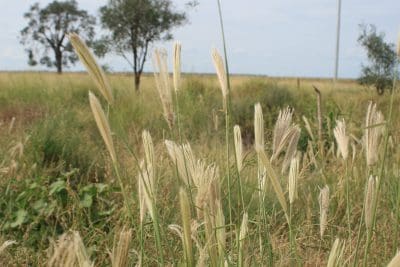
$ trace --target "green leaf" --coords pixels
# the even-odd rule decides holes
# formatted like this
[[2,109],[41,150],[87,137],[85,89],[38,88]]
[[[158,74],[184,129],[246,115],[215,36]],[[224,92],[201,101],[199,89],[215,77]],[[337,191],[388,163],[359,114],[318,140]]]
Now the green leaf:
[[17,216],[16,217],[15,219],[10,225],[11,228],[15,228],[20,226],[26,221],[28,214],[26,210],[22,209],[18,210],[15,215]]
[[61,191],[66,189],[66,185],[65,181],[61,180],[59,180],[55,182],[50,185],[50,188],[49,195],[53,195],[55,193],[59,193]]
[[80,202],[81,206],[85,208],[90,208],[92,206],[93,202],[93,196],[91,194],[85,193],[83,196],[83,197]]
[[95,184],[95,185],[99,194],[102,193],[108,189],[108,185],[102,183],[99,183]]

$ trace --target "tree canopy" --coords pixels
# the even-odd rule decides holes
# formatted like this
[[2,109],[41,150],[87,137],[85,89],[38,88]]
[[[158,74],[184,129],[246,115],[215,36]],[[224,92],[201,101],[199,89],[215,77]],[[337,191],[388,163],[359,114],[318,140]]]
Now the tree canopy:
[[186,16],[185,12],[176,11],[171,1],[167,0],[109,0],[108,4],[100,9],[102,26],[110,33],[105,37],[98,48],[104,53],[111,51],[123,57],[131,66],[134,72],[135,78],[135,89],[139,90],[140,79],[148,52],[149,46],[153,42],[161,40],[170,40],[172,36],[171,30],[175,27],[182,25],[186,20]]
[[385,42],[384,37],[385,37],[384,33],[377,33],[375,25],[361,25],[361,32],[359,36],[358,41],[362,47],[366,50],[369,63],[369,65],[362,65],[362,74],[359,80],[360,83],[366,85],[373,85],[377,90],[379,94],[383,94],[385,88],[391,88],[394,75],[398,75],[395,70],[397,57],[394,44]]
[[[33,4],[24,16],[28,20],[28,24],[21,32],[21,43],[26,46],[26,50],[28,54],[28,64],[33,65],[41,64],[51,68],[56,67],[58,73],[62,73],[63,67],[67,67],[77,61],[77,57],[73,50],[72,46],[68,41],[67,34],[71,32],[78,33],[89,42],[94,38],[94,26],[96,21],[94,17],[89,15],[86,11],[78,8],[78,3],[74,0],[68,0],[66,1],[53,1],[43,8],[37,3]],[[40,57],[39,61],[35,60],[38,55]]]

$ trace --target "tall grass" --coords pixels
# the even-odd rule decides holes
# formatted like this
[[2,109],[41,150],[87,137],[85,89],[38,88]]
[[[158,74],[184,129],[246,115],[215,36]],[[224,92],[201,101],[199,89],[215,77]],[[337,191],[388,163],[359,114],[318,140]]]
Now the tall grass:
[[[3,197],[0,202],[1,242],[14,239],[19,243],[2,250],[0,261],[3,265],[33,265],[54,264],[62,266],[65,258],[77,265],[116,266],[139,264],[143,266],[165,265],[210,266],[234,265],[249,266],[327,265],[334,266],[357,265],[360,257],[367,266],[387,264],[394,256],[399,241],[391,238],[398,229],[398,190],[391,189],[398,181],[398,142],[396,108],[400,100],[394,89],[389,97],[377,98],[372,91],[346,91],[332,92],[320,85],[324,108],[321,115],[324,146],[320,147],[315,135],[319,127],[314,96],[311,88],[298,93],[294,82],[289,79],[273,81],[269,78],[231,77],[233,86],[226,96],[226,108],[221,115],[226,116],[224,129],[214,128],[212,109],[224,107],[218,87],[226,85],[226,63],[219,65],[220,77],[174,75],[175,101],[171,95],[170,101],[179,126],[173,124],[158,98],[155,80],[145,79],[141,99],[129,98],[123,88],[129,81],[123,76],[106,75],[101,79],[108,79],[115,99],[106,113],[101,106],[107,99],[97,99],[92,92],[87,100],[87,91],[93,90],[91,81],[81,74],[68,74],[58,83],[50,74],[0,74],[0,84],[6,89],[0,93],[0,100],[7,103],[0,108],[0,140],[1,146],[0,181]],[[75,147],[88,146],[93,172],[65,171],[81,167],[72,160],[62,169],[58,164],[65,165],[65,149],[60,145],[60,160],[45,165],[39,159],[41,143],[38,135],[53,134],[54,127],[37,131],[35,126],[57,117],[64,110],[74,110],[75,124],[63,124],[76,129],[68,132],[90,142],[77,143]],[[270,107],[267,101],[257,104],[249,95],[255,93],[262,99],[268,99],[287,91],[287,102],[278,107]],[[44,104],[48,98],[52,100],[43,112],[27,121],[24,106]],[[67,134],[53,139],[60,143],[69,138]],[[357,100],[362,107],[358,110],[351,106]],[[30,79],[36,79],[28,88],[22,89]],[[48,237],[60,241],[50,245]],[[47,247],[53,247],[48,256],[45,251]],[[367,107],[371,98],[377,103]],[[234,145],[231,153],[229,145],[232,140]],[[369,114],[365,123],[365,108]],[[180,135],[174,127],[182,128]],[[196,85],[197,91],[187,85]]]

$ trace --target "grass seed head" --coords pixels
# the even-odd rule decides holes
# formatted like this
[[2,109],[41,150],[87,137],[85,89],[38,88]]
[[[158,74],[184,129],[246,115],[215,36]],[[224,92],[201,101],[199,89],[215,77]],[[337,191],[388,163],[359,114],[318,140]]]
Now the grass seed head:
[[111,106],[113,104],[114,100],[113,94],[107,78],[104,72],[97,62],[95,58],[83,40],[75,33],[72,33],[68,35],[71,43],[75,50],[80,60],[85,67],[91,77],[94,81],[97,87],[103,96]]
[[255,147],[256,150],[260,149],[264,149],[264,122],[263,117],[262,108],[260,103],[256,103],[258,104],[255,104],[254,125]]
[[292,204],[297,197],[297,184],[299,173],[299,157],[294,157],[291,161],[290,165],[289,174],[289,202]]
[[172,94],[170,86],[169,75],[167,61],[167,52],[163,49],[155,49],[153,56],[153,66],[155,70],[154,73],[156,84],[160,98],[162,103],[164,116],[167,122],[170,129],[173,127],[175,118],[173,107]]
[[364,136],[364,144],[366,153],[366,157],[367,165],[370,166],[374,165],[378,160],[378,156],[379,148],[381,137],[384,132],[384,118],[381,112],[377,110],[376,103],[370,102],[367,110],[366,121],[366,126]]
[[113,248],[111,256],[112,267],[123,267],[128,266],[129,256],[130,250],[129,250],[131,239],[132,241],[132,229],[126,229],[125,227],[115,236]]
[[400,251],[394,256],[396,257],[393,257],[389,264],[388,263],[387,267],[396,267],[400,266]]
[[183,239],[184,243],[183,244],[187,263],[193,264],[192,242],[191,241],[191,215],[189,199],[187,195],[187,194],[183,188],[180,188],[179,193],[179,197],[181,216],[183,228]]
[[212,52],[212,57],[213,61],[217,74],[219,80],[220,86],[222,92],[223,100],[223,108],[226,112],[227,108],[227,103],[228,87],[228,83],[225,65],[223,60],[217,49],[213,49]]
[[365,199],[365,205],[364,203],[365,211],[365,220],[366,228],[370,231],[372,227],[373,219],[373,206],[374,200],[376,196],[376,179],[378,178],[374,178],[372,175],[369,177]]
[[173,67],[174,71],[173,72],[173,76],[174,88],[176,92],[178,91],[180,87],[181,73],[181,45],[179,42],[175,42],[174,47]]
[[400,33],[399,31],[397,45],[397,50],[396,50],[399,61],[400,59]]
[[102,137],[108,150],[112,160],[115,165],[117,162],[116,154],[112,138],[112,136],[108,121],[106,116],[97,98],[93,93],[89,91],[89,98],[90,106],[96,122],[97,126]]
[[320,214],[320,233],[321,239],[323,236],[325,231],[328,224],[328,220],[329,200],[329,188],[326,184],[326,186],[320,190],[319,198]]
[[280,153],[290,138],[289,136],[292,134],[291,124],[292,120],[293,113],[293,109],[292,109],[288,107],[286,109],[282,110],[279,111],[279,114],[273,130],[273,142],[272,146],[273,150],[272,159],[275,159]]
[[236,158],[237,166],[239,173],[242,169],[243,163],[243,147],[241,133],[240,127],[237,125],[235,125],[234,128],[234,139]]
[[338,238],[337,237],[331,249],[328,260],[327,267],[336,267],[343,266],[343,255],[345,247],[345,243]]
[[336,121],[337,125],[336,126],[334,129],[334,134],[336,141],[338,145],[339,150],[344,160],[346,160],[348,156],[349,137],[346,132],[346,126],[344,118],[343,120],[338,120]]
[[154,221],[155,217],[154,199],[155,195],[155,191],[154,187],[155,185],[153,169],[152,165],[146,165],[143,160],[140,164],[140,169],[138,175],[138,190],[140,209],[140,217],[141,221],[143,221],[146,210],[148,211],[153,221]]

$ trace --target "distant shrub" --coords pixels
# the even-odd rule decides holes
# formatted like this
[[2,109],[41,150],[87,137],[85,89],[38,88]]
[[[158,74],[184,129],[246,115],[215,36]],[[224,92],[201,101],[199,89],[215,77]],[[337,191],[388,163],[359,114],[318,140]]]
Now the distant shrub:
[[256,80],[251,80],[245,83],[241,86],[233,89],[232,96],[232,111],[233,121],[235,124],[239,124],[242,129],[243,141],[248,144],[252,144],[254,137],[254,107],[255,103],[260,102],[263,110],[265,126],[268,129],[272,129],[279,110],[287,106],[293,107],[294,103],[292,93],[286,87],[280,87],[273,83],[268,82],[261,79],[254,79]]

